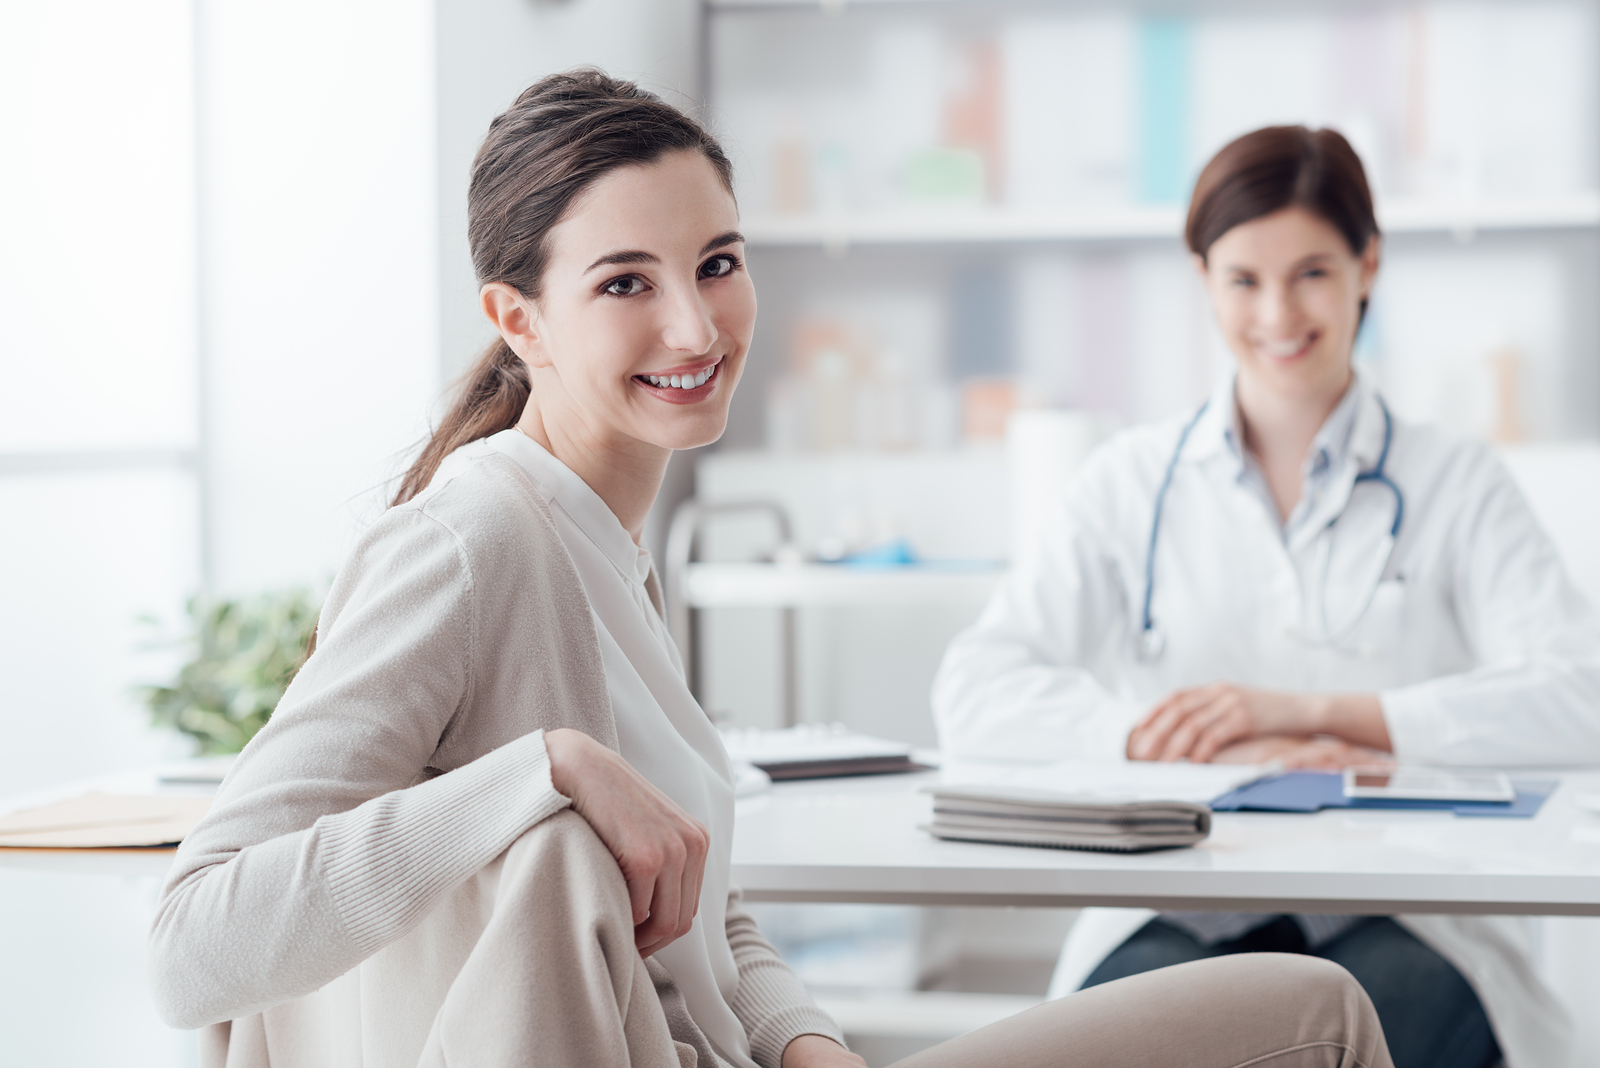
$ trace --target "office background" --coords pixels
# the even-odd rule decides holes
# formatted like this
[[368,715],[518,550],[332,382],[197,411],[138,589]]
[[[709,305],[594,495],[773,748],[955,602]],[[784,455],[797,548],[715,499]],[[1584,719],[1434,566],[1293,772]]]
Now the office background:
[[[861,550],[902,538],[923,558],[1003,563],[1015,508],[1003,430],[1013,410],[1068,411],[1089,434],[1193,406],[1228,365],[1177,237],[1188,182],[1229,137],[1272,121],[1336,125],[1367,159],[1388,238],[1386,264],[1357,356],[1399,411],[1525,450],[1590,448],[1600,437],[1600,10],[1594,1],[1272,4],[1240,0],[1139,3],[600,0],[296,0],[264,7],[212,0],[17,2],[0,16],[0,500],[0,659],[7,793],[187,754],[183,738],[150,726],[133,688],[171,675],[188,597],[323,586],[437,412],[439,394],[487,339],[466,252],[464,207],[468,164],[488,121],[537,75],[586,62],[638,79],[705,117],[730,147],[762,310],[753,357],[723,443],[676,459],[648,535],[658,555],[671,508],[685,499],[781,494],[807,553]],[[799,620],[798,714],[927,743],[926,681],[944,641],[976,611],[976,601],[909,612],[884,605],[808,611]],[[969,945],[1026,969],[1066,921],[865,909],[772,912],[773,933],[799,952],[808,979],[843,987],[916,986]],[[778,615],[758,606],[701,613],[702,697],[727,722],[770,725],[780,718]],[[176,1064],[188,1047],[137,1015],[137,945],[114,920],[147,907],[148,887],[126,887],[84,907],[112,919],[60,958],[59,982],[85,984],[89,1003],[121,1006],[103,1047],[131,1065],[124,1035],[149,1033],[148,1064]],[[752,519],[708,531],[706,556],[735,561],[771,550],[771,533]],[[0,969],[0,1002],[38,1007],[39,976]],[[6,926],[4,958],[58,937],[45,925]],[[42,882],[11,914],[48,913],[59,887]]]

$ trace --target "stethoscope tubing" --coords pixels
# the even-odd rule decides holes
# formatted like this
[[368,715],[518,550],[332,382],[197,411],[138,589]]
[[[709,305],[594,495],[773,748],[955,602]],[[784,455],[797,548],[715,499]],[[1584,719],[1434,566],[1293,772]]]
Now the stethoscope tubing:
[[[1157,628],[1153,616],[1153,601],[1156,554],[1165,504],[1176,469],[1188,439],[1209,408],[1208,398],[1182,428],[1156,494],[1147,549],[1137,649],[1141,659],[1157,659],[1165,649],[1164,633]],[[1395,515],[1389,531],[1389,551],[1391,555],[1404,518],[1404,496],[1399,486],[1387,473],[1386,468],[1393,440],[1394,425],[1391,412],[1381,397],[1374,395],[1384,418],[1384,437],[1379,456],[1373,468],[1357,474],[1353,483],[1373,482],[1386,486],[1395,497]],[[1326,615],[1326,591],[1327,569],[1325,564],[1323,580],[1324,590],[1323,617],[1324,631],[1328,631]],[[1371,595],[1346,631],[1353,629],[1372,600]],[[1325,530],[1331,530],[1338,521],[1337,516],[1329,521]]]

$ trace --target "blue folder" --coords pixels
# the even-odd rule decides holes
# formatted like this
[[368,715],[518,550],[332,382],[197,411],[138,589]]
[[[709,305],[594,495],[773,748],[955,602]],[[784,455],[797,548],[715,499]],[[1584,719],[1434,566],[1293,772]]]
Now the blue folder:
[[1245,785],[1216,798],[1209,805],[1216,813],[1241,811],[1311,813],[1327,808],[1374,809],[1449,810],[1458,816],[1528,818],[1535,815],[1559,782],[1548,780],[1512,780],[1517,797],[1511,802],[1452,801],[1404,799],[1349,798],[1343,794],[1343,774],[1336,772],[1292,771]]

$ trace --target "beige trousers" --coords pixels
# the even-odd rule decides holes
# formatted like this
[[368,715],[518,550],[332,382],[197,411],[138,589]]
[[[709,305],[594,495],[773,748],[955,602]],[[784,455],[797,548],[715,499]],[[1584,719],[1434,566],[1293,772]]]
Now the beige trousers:
[[[669,985],[658,990],[634,949],[627,891],[613,858],[581,817],[565,811],[528,832],[505,858],[494,914],[444,1003],[423,1064],[523,1064],[520,1044],[535,1035],[541,1065],[709,1066],[710,1054]],[[1083,991],[942,1044],[898,1063],[899,1068],[1393,1068],[1375,1011],[1363,990],[1342,967],[1304,955],[1256,954],[1222,957],[1155,971]],[[486,1020],[502,1045],[483,1047]]]
[[[510,1068],[523,1065],[600,1068],[719,1068],[720,1060],[697,1028],[664,968],[641,960],[634,946],[630,904],[618,864],[584,819],[568,809],[544,820],[434,909],[422,926],[319,994],[211,1029],[203,1045],[202,1063],[219,1068],[410,1068]],[[1362,988],[1338,965],[1310,956],[1259,954],[1220,957],[1130,977],[1054,1001],[898,1062],[903,1068],[1393,1068],[1375,1012]]]
[[897,1062],[895,1068],[1265,1068],[1393,1068],[1376,1013],[1362,987],[1342,968],[1320,958],[1283,954],[1239,954],[1170,967],[1097,986],[1045,1004]]

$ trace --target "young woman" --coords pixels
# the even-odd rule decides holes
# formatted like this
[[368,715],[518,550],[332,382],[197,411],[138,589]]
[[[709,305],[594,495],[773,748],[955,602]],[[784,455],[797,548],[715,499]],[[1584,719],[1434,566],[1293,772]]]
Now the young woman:
[[[1197,412],[1119,435],[1091,457],[977,624],[951,644],[935,684],[934,707],[946,751],[998,759],[1086,758],[1255,762],[1331,767],[1380,758],[1432,764],[1600,764],[1600,630],[1508,476],[1487,446],[1400,422],[1352,365],[1352,349],[1379,266],[1380,238],[1361,161],[1337,132],[1280,126],[1256,131],[1226,146],[1199,175],[1188,216],[1187,242],[1238,370]],[[1372,994],[1400,1068],[1484,1068],[1503,1054],[1511,1068],[1565,1063],[1567,1023],[1534,973],[1525,929],[1511,918],[1227,916],[1096,909],[1075,927],[1052,988],[1056,994],[1167,964],[1253,950],[1307,951],[1345,964]]]
[[[749,348],[755,311],[726,155],[694,122],[633,85],[591,71],[544,78],[495,121],[474,165],[468,227],[485,311],[501,334],[403,483],[395,504],[361,541],[329,593],[313,653],[267,726],[244,751],[205,819],[182,845],[151,936],[152,985],[163,1016],[178,1027],[207,1027],[205,1062],[236,1066],[597,1065],[862,1068],[756,927],[728,881],[733,808],[730,767],[717,735],[687,689],[640,533],[671,451],[717,439]],[[967,1036],[908,1061],[922,1067],[1171,1064],[1222,1068],[1271,1057],[1275,1065],[1390,1065],[1370,1003],[1346,973],[1324,962],[1276,956],[1194,964],[1113,984]]]

